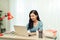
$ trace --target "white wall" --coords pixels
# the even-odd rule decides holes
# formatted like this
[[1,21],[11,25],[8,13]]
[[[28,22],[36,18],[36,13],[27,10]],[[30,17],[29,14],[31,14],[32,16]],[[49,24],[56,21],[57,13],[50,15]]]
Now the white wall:
[[[26,25],[27,24],[29,12],[33,9],[37,10],[40,16],[40,17],[44,24],[45,29],[52,28],[54,28],[54,29],[58,26],[57,21],[57,15],[58,17],[57,13],[57,9],[56,11],[57,7],[58,9],[57,2],[56,0],[44,0],[46,1],[42,0],[28,0],[30,1],[26,0],[25,1],[23,0],[17,0],[14,2],[15,1],[11,2],[11,7],[10,5],[11,8],[10,9],[13,14],[15,17],[15,23],[13,24],[18,25]],[[33,3],[33,1],[34,1],[34,2]],[[56,24],[57,24],[57,25],[56,26]],[[46,27],[47,27],[48,28],[46,28]]]
[[59,32],[60,27],[59,28],[60,24],[60,20],[59,22],[60,18],[59,19],[60,15],[59,17],[60,13],[60,10],[59,12],[60,8],[60,4],[59,6],[60,2],[59,0],[10,0],[10,10],[14,16],[14,18],[11,22],[11,26],[16,25],[24,25],[25,26],[28,22],[29,16],[28,16],[30,11],[33,9],[37,10],[43,23],[43,26],[44,30],[49,29],[56,29],[58,32],[57,33],[58,37],[57,40],[59,40],[60,38],[60,34],[59,36],[60,30]]
[[7,0],[0,0],[0,10],[2,10],[2,11],[7,13],[9,9],[9,1]]

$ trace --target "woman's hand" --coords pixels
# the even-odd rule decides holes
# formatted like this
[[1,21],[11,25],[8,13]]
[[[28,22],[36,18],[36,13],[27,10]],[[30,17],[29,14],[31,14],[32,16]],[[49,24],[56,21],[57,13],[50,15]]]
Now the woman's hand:
[[30,32],[30,30],[28,30],[28,35],[32,36],[37,34],[35,33],[37,32]]

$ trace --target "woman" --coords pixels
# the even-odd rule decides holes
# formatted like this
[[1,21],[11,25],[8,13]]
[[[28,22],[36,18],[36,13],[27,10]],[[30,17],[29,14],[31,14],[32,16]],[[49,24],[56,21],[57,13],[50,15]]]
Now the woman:
[[29,22],[27,26],[27,28],[29,36],[37,34],[36,32],[38,31],[42,32],[43,30],[43,25],[40,19],[37,11],[36,10],[32,10],[29,14]]

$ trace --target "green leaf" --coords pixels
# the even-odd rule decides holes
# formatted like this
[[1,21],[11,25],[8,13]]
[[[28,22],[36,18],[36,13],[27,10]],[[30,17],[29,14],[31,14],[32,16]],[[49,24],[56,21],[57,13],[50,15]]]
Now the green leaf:
[[0,23],[1,26],[3,24],[1,23]]
[[1,17],[1,13],[0,15]]

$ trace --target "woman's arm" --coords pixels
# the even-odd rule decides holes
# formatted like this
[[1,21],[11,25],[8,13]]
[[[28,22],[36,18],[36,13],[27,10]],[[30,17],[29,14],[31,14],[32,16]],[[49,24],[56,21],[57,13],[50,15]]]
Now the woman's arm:
[[36,35],[36,32],[31,32],[33,33],[27,33],[31,35]]
[[28,35],[33,36],[31,35],[36,35],[36,32],[30,32],[30,30],[28,30]]

